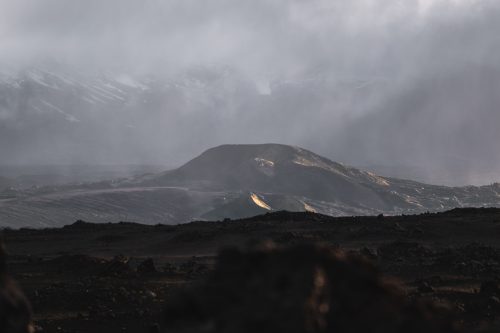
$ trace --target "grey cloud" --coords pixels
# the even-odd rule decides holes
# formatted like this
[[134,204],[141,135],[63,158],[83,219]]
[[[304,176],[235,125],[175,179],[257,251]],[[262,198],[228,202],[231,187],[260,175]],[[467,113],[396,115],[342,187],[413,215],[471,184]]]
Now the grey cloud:
[[212,1],[178,0],[88,0],[84,1],[52,0],[0,0],[0,61],[11,67],[25,68],[56,60],[55,71],[84,73],[90,77],[104,72],[130,75],[138,80],[155,82],[162,87],[145,92],[124,89],[126,96],[122,104],[98,106],[81,101],[76,97],[55,96],[53,91],[45,88],[30,97],[32,102],[49,99],[81,122],[69,123],[52,109],[49,121],[27,104],[17,103],[25,97],[3,97],[4,103],[0,105],[0,151],[10,162],[31,163],[53,160],[68,163],[86,161],[90,163],[151,161],[175,164],[212,145],[231,142],[277,142],[301,145],[338,160],[356,164],[405,164],[422,167],[434,176],[427,179],[461,183],[468,181],[479,183],[493,181],[500,175],[498,116],[498,93],[500,78],[500,4],[493,0],[378,1],[370,0],[302,1],[298,0]]

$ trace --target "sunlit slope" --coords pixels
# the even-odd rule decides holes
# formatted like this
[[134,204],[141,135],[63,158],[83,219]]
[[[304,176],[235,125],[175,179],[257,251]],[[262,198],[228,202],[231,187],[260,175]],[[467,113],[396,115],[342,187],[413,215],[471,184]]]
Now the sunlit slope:
[[[390,212],[390,213],[433,210],[467,206],[494,206],[500,204],[499,185],[457,188],[429,185],[411,181],[383,177],[335,162],[302,148],[276,144],[262,144],[260,145],[225,145],[210,149],[176,170],[159,175],[144,181],[146,184],[158,186],[183,185],[198,189],[232,191],[243,191],[295,197],[305,203],[301,205],[307,209],[330,214]],[[280,205],[270,206],[274,209],[286,208]]]
[[378,188],[385,188],[390,185],[386,179],[334,162],[301,148],[275,144],[265,144],[261,145],[225,145],[210,149],[178,169],[145,181],[148,184],[158,186],[187,185],[197,188],[234,191],[240,190],[299,196],[304,196],[315,200],[338,201],[354,204],[361,202],[370,207],[385,209],[389,208],[375,191]]
[[383,177],[338,163],[301,148],[277,144],[261,144],[257,145],[225,145],[210,149],[179,168],[171,171],[119,181],[14,191],[10,190],[8,195],[0,196],[0,226],[20,227],[25,226],[56,226],[71,223],[77,219],[100,222],[134,221],[153,224],[159,223],[176,224],[198,219],[209,220],[246,217],[278,210],[307,211],[336,216],[349,215],[406,214],[445,210],[457,207],[469,207],[500,206],[500,184],[480,187],[450,187],[429,185],[407,180]]

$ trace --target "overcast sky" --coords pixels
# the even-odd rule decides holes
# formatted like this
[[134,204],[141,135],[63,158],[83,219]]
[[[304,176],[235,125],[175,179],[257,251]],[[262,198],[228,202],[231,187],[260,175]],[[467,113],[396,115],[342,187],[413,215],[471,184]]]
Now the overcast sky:
[[[488,21],[497,18],[490,12],[498,9],[497,1],[465,0],[265,0],[244,1],[222,0],[203,1],[197,0],[14,0],[0,0],[0,49],[3,57],[17,62],[53,58],[67,63],[97,66],[121,65],[136,70],[156,70],[159,65],[172,68],[201,63],[218,63],[239,67],[252,74],[265,76],[284,75],[299,75],[319,67],[345,75],[362,74],[392,74],[396,71],[419,71],[414,66],[443,42],[448,47],[461,47],[459,54],[451,54],[457,49],[450,49],[443,62],[450,60],[485,61],[491,49],[485,46],[497,41],[496,31],[488,31]],[[474,44],[464,46],[462,42]]]
[[[135,148],[143,152],[145,146],[154,147],[140,157],[148,161],[164,148],[165,164],[176,164],[171,159],[180,159],[218,143],[276,141],[304,146],[337,160],[355,164],[414,165],[425,168],[430,172],[446,169],[460,169],[461,182],[486,183],[500,177],[499,121],[500,55],[500,1],[494,0],[211,0],[0,0],[0,63],[5,66],[22,68],[52,61],[87,71],[115,71],[138,75],[152,74],[172,77],[193,66],[208,65],[227,66],[255,84],[260,92],[268,93],[273,82],[306,82],[321,75],[329,80],[348,81],[359,80],[373,86],[364,94],[340,91],[337,99],[334,83],[314,96],[304,93],[312,101],[303,100],[299,109],[293,98],[279,97],[279,102],[264,104],[274,120],[238,122],[226,114],[230,112],[252,112],[262,101],[247,103],[245,107],[233,108],[227,105],[219,109],[199,112],[213,112],[220,126],[217,136],[213,126],[195,125],[201,139],[193,140],[178,134],[175,144],[165,144],[165,137],[142,133],[143,142]],[[176,120],[175,109],[161,120]],[[27,149],[24,157],[32,152],[24,144],[19,150]],[[126,155],[119,162],[128,161]]]

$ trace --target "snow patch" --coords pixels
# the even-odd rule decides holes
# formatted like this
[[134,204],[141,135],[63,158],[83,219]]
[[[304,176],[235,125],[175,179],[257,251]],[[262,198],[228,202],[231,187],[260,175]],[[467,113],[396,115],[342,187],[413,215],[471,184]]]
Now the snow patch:
[[307,204],[308,203],[302,201],[302,203],[304,207],[304,209],[308,212],[317,213],[316,209],[315,209],[311,206]]
[[149,88],[145,85],[135,80],[129,76],[124,74],[122,74],[115,78],[115,81],[123,85],[133,88],[145,90]]
[[72,115],[64,111],[58,107],[44,100],[41,100],[41,101],[44,105],[57,112],[63,115],[66,120],[70,122],[79,122],[81,121]]
[[254,203],[258,206],[264,209],[268,210],[272,210],[272,208],[266,203],[257,195],[255,193],[251,193],[251,198]]
[[90,87],[94,93],[98,95],[103,98],[110,100],[116,100],[125,101],[125,98],[109,91],[97,85],[94,85]]
[[45,81],[45,79],[43,75],[37,71],[30,71],[27,73],[27,77],[36,83],[43,86],[50,88],[56,88]]
[[366,172],[366,173],[370,179],[371,180],[377,184],[382,186],[386,186],[386,187],[390,186],[390,183],[385,179],[372,173],[373,172]]
[[254,160],[257,164],[258,170],[266,175],[271,177],[272,176],[274,175],[274,162],[261,158],[255,158]]
[[261,158],[255,158],[254,160],[257,162],[260,167],[274,167],[274,163],[275,162],[271,161]]
[[20,88],[19,79],[18,75],[13,71],[9,71],[9,70],[4,68],[0,68],[0,84],[5,85],[7,85],[16,88]]
[[329,171],[337,174],[343,177],[348,178],[350,177],[338,169],[320,160],[314,160],[305,158],[301,156],[297,156],[293,161],[293,163],[299,165],[307,167],[314,167]]

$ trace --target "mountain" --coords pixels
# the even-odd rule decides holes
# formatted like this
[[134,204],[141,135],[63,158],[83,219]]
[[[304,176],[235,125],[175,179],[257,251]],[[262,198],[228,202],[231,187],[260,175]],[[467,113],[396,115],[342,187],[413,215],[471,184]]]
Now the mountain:
[[[154,163],[162,163],[166,159],[157,157],[159,153],[174,154],[176,144],[166,148],[164,143],[176,140],[185,140],[184,148],[190,146],[189,130],[201,131],[196,124],[201,127],[208,126],[220,116],[216,112],[224,113],[226,109],[237,107],[237,101],[243,101],[258,94],[255,87],[239,74],[223,67],[192,68],[166,77],[162,76],[134,74],[118,71],[89,72],[61,65],[32,67],[19,70],[10,70],[0,63],[0,151],[4,162],[15,164],[96,164],[103,161],[115,164],[144,164],[145,158]],[[186,138],[174,133],[182,124],[185,128]]]
[[[291,202],[302,202],[300,210],[312,210],[332,215],[417,212],[427,210],[436,210],[456,207],[486,205],[496,205],[500,203],[499,184],[480,187],[450,187],[429,185],[411,181],[387,177],[383,177],[335,162],[302,148],[276,144],[264,144],[260,145],[225,145],[210,149],[178,169],[155,176],[142,182],[144,186],[186,186],[200,190],[221,191],[247,191],[264,195],[271,202],[282,201],[274,205],[266,205],[274,209],[286,208]],[[298,210],[295,205],[292,210]]]
[[[191,158],[199,150],[201,137],[203,147],[211,147],[223,142],[233,142],[236,138],[244,142],[258,142],[262,136],[278,143],[294,140],[293,130],[307,130],[307,126],[324,126],[317,133],[331,132],[333,124],[324,122],[325,117],[336,123],[330,112],[333,107],[340,118],[342,112],[358,113],[373,96],[378,94],[383,84],[356,79],[332,78],[316,74],[294,80],[282,78],[254,78],[237,69],[226,66],[210,65],[181,68],[171,73],[133,73],[124,69],[88,70],[60,64],[38,64],[30,68],[12,69],[7,65],[0,63],[0,153],[3,163],[32,165],[57,164],[162,164]],[[276,131],[277,126],[289,128],[291,131]],[[317,114],[304,113],[306,109],[318,110]],[[303,128],[296,128],[297,124],[310,124]]]
[[363,203],[367,208],[390,209],[375,191],[388,185],[387,180],[372,174],[339,164],[301,148],[275,144],[263,144],[261,145],[225,145],[210,149],[178,169],[155,177],[143,183],[144,185],[167,186],[187,186],[201,189],[229,191],[249,191],[279,195],[303,197],[317,201],[340,202],[353,206]]
[[152,224],[161,223],[173,224],[186,222],[196,219],[210,220],[245,217],[267,212],[280,210],[316,212],[331,216],[387,214],[406,214],[445,210],[457,207],[469,207],[500,206],[500,184],[485,186],[450,187],[425,184],[413,181],[380,176],[335,162],[302,148],[278,144],[257,144],[253,145],[223,145],[208,150],[177,169],[127,179],[87,184],[35,188],[26,190],[10,191],[8,196],[0,200],[0,225],[13,227],[30,226],[55,226],[67,224],[77,219],[99,222],[135,221]]
[[[498,179],[500,160],[496,143],[500,140],[497,128],[500,117],[496,107],[500,102],[500,71],[481,66],[416,78],[410,87],[399,82],[382,78],[333,76],[320,71],[290,78],[254,78],[227,66],[197,66],[180,69],[173,73],[134,73],[124,69],[88,70],[62,65],[41,65],[15,70],[0,62],[0,154],[3,163],[19,165],[72,164],[166,164],[191,158],[202,147],[207,148],[225,142],[261,142],[262,138],[276,142],[302,142],[324,155],[361,166],[382,174],[453,186],[471,184],[488,184]],[[389,171],[373,168],[374,164],[390,167]]]

